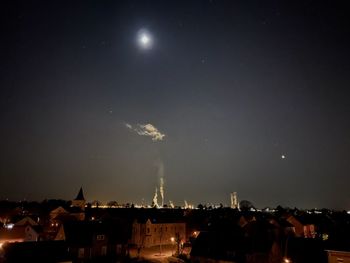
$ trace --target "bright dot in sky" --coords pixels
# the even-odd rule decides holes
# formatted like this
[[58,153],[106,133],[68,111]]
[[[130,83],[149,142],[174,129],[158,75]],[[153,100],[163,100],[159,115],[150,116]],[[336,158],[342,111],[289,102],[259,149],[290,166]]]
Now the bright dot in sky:
[[147,45],[149,43],[150,39],[148,35],[144,34],[145,35],[142,35],[140,40],[143,45]]
[[285,155],[281,155],[281,158],[284,159],[287,157]]
[[153,40],[152,36],[147,30],[143,29],[141,30],[139,30],[137,35],[137,39],[139,46],[143,49],[148,49],[152,48],[153,42]]

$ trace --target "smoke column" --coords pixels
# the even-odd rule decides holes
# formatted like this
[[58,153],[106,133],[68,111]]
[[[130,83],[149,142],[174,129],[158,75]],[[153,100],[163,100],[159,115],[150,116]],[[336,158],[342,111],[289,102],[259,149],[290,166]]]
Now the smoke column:
[[159,189],[160,194],[161,198],[161,207],[165,206],[164,205],[164,165],[162,161],[159,161],[157,164],[158,168],[158,171],[157,171],[160,182]]
[[158,207],[158,199],[157,201],[158,193],[157,195],[158,190],[156,186],[155,191],[155,193],[153,199],[153,206]]
[[161,200],[162,198],[161,202],[162,208],[164,205],[164,179],[162,176],[160,179],[160,190]]

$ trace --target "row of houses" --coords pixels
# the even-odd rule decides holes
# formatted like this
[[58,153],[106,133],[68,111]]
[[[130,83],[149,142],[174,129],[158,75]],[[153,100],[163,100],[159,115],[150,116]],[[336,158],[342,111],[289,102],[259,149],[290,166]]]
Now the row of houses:
[[[136,219],[131,222],[120,218],[107,217],[94,220],[70,220],[60,224],[55,232],[54,239],[45,239],[44,228],[32,219],[27,217],[14,224],[10,229],[0,229],[0,242],[7,262],[20,262],[28,259],[44,262],[51,262],[50,260],[62,260],[72,262],[87,262],[93,260],[98,262],[103,259],[112,262],[129,258],[130,249],[135,248],[141,249],[164,245],[169,245],[177,242],[185,245],[187,241],[191,241],[191,250],[187,251],[189,260],[196,262],[280,262],[284,257],[291,258],[298,258],[300,262],[306,262],[305,258],[309,260],[317,258],[319,263],[325,259],[325,246],[319,239],[315,238],[316,234],[311,235],[305,229],[314,229],[307,224],[299,229],[288,221],[295,222],[288,217],[279,219],[261,218],[255,215],[242,215],[238,212],[236,218],[217,219],[213,218],[207,221],[205,225],[197,225],[198,229],[188,231],[186,222],[174,220],[170,221],[160,217],[156,217],[144,219]],[[40,253],[44,250],[51,253]],[[300,259],[300,254],[303,254],[304,258]]]
[[[52,257],[56,259],[58,254],[62,254],[63,249],[67,258],[74,262],[86,262],[93,259],[98,260],[102,258],[111,262],[118,259],[122,260],[128,257],[130,248],[147,248],[155,246],[171,244],[173,240],[171,238],[176,236],[185,241],[186,224],[179,222],[173,223],[157,222],[153,219],[149,219],[145,222],[140,222],[137,220],[131,223],[120,219],[110,219],[87,221],[67,221],[60,225],[53,240],[40,239],[40,236],[45,234],[41,231],[32,231],[37,228],[36,223],[26,219],[27,225],[19,225],[15,224],[11,229],[1,229],[0,234],[0,239],[1,249],[6,262],[21,262],[24,257],[28,257],[26,250],[38,251],[38,255],[31,253],[31,257],[39,258],[44,257],[43,262],[48,260],[48,256]],[[40,255],[40,246],[48,248],[52,251],[50,255]]]
[[341,258],[335,250],[350,251],[349,231],[349,216],[342,213],[341,217],[326,215],[309,216],[295,211],[285,211],[278,213],[244,212],[233,209],[194,210],[172,209],[110,209],[88,208],[81,188],[77,196],[69,207],[58,206],[48,212],[47,218],[28,215],[15,222],[7,222],[0,230],[0,262],[110,262],[123,261],[131,257],[130,251],[150,248],[159,246],[176,245],[178,254],[183,253],[190,262],[244,262],[249,263],[280,262],[284,260],[294,260],[294,262],[327,262],[327,249],[330,263],[337,256],[346,262],[344,251]]
[[[131,248],[148,248],[154,246],[172,244],[172,237],[179,237],[183,243],[186,239],[186,222],[178,220],[174,222],[169,218],[167,219],[155,217],[151,213],[149,218],[143,216],[137,217],[120,216],[110,215],[102,209],[93,209],[86,211],[85,199],[81,188],[78,195],[72,202],[70,207],[65,207],[59,206],[49,212],[47,221],[39,218],[34,221],[32,217],[27,216],[17,222],[5,224],[0,230],[0,261],[13,262],[30,261],[51,262],[59,262],[60,259],[64,262],[90,262],[91,260],[113,262],[117,260],[122,260],[129,257],[129,252]],[[50,251],[50,253],[45,253],[45,251]]]

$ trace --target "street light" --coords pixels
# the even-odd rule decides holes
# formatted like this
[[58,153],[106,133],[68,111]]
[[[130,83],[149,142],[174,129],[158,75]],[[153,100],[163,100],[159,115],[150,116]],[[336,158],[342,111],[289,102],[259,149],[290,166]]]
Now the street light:
[[172,243],[172,255],[174,255],[174,245],[175,239],[176,238],[172,237],[170,239]]
[[284,256],[282,260],[282,263],[292,263],[292,260],[289,258],[288,258],[287,254],[288,256],[288,247],[289,235],[288,237],[287,235],[286,240],[284,251]]

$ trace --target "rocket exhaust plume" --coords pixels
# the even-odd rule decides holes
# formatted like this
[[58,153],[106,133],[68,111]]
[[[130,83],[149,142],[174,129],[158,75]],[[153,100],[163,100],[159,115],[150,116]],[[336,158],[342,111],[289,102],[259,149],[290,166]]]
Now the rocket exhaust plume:
[[158,199],[157,201],[158,194],[158,190],[156,186],[155,191],[155,193],[153,199],[152,206],[157,207],[158,207]]
[[161,205],[163,208],[164,204],[164,179],[162,176],[160,179],[160,185],[159,190],[161,197]]
[[165,193],[164,184],[164,165],[162,161],[160,160],[159,160],[156,165],[157,165],[157,172],[159,180],[159,191],[161,198],[161,207],[165,206],[164,205],[164,191]]

